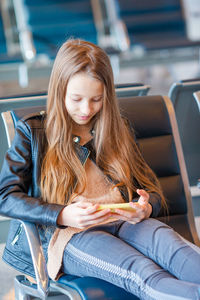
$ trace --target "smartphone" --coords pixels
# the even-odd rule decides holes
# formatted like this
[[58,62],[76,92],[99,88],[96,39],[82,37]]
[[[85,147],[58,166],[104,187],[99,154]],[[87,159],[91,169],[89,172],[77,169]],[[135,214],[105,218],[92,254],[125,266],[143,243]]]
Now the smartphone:
[[[118,209],[122,209],[128,211],[136,211],[136,208],[134,208],[129,204],[131,203],[118,203],[116,204],[103,204],[99,206],[98,210],[100,210],[110,208],[111,210],[111,212],[115,212],[116,207]],[[137,202],[135,202],[133,203],[137,204]]]

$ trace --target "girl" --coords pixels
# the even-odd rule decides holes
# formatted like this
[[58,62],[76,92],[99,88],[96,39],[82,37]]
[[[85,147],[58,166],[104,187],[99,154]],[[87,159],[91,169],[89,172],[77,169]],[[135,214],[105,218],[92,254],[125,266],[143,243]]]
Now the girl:
[[[38,224],[43,248],[48,260],[49,277],[56,280],[61,273],[97,277],[121,287],[142,299],[200,299],[200,250],[186,242],[168,226],[154,219],[158,214],[161,207],[166,205],[159,183],[155,175],[142,158],[126,120],[121,117],[115,95],[112,70],[109,59],[103,50],[91,43],[80,40],[68,40],[60,49],[56,58],[50,79],[46,114],[31,114],[18,123],[15,139],[6,156],[0,179],[0,213],[13,218],[28,220]],[[30,264],[30,256],[25,245],[26,241],[17,221],[13,221],[3,259],[28,274],[33,274]],[[116,208],[113,212],[110,208],[100,209],[102,204],[116,204],[129,202],[129,210]],[[166,242],[170,247],[167,252],[165,248]]]

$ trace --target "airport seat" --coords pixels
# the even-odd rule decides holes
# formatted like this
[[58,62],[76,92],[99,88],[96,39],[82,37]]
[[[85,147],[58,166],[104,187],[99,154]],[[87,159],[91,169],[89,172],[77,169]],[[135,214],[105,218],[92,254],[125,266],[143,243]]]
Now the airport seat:
[[200,77],[195,79],[185,80],[178,82],[173,83],[169,91],[168,95],[172,102],[174,106],[177,121],[181,140],[185,161],[188,174],[189,178],[189,182],[192,189],[197,185],[197,182],[200,176],[199,167],[200,169],[200,141],[199,137],[200,119],[199,108],[198,104],[193,95],[196,92],[200,90]]
[[167,0],[143,0],[139,1],[135,0],[93,0],[94,12],[93,11],[98,34],[98,43],[103,49],[107,45],[113,46],[118,52],[118,57],[121,67],[124,68],[161,64],[168,64],[176,62],[199,61],[199,56],[200,38],[191,39],[188,29],[188,9],[185,5],[185,1],[175,0],[165,1]]
[[[138,143],[144,158],[157,175],[162,186],[168,205],[168,215],[163,211],[159,214],[158,219],[172,226],[183,238],[200,246],[200,242],[195,228],[188,180],[179,134],[172,102],[168,97],[156,96],[141,96],[135,97],[119,98],[119,103],[122,114],[127,118],[134,127]],[[15,282],[16,300],[28,300],[27,295],[32,295],[40,299],[65,299],[61,297],[67,296],[71,299],[103,300],[114,299],[112,300],[130,299],[134,300],[138,298],[112,285],[101,280],[89,277],[83,278],[65,275],[56,282],[49,280],[46,270],[46,264],[40,244],[37,228],[34,224],[17,220],[13,220],[10,222],[18,222],[27,235],[31,256],[32,254],[33,264],[28,271],[37,280],[37,285],[31,284],[23,274],[15,278]],[[37,107],[3,112],[2,115],[5,121],[5,125],[9,143],[11,142],[13,130],[18,119],[31,112],[37,111]],[[3,258],[6,262],[6,246]],[[46,109],[44,107],[38,107],[38,111]],[[11,130],[11,123],[13,128]]]
[[[183,4],[180,0],[165,1],[161,0],[157,1],[153,0],[150,1],[146,0],[139,1],[135,0],[130,1],[126,0],[115,0],[119,16],[126,26],[131,46],[140,45],[146,50],[169,49],[183,47],[188,47],[200,45],[200,41],[191,41],[187,36],[186,23]],[[163,33],[165,38],[163,40]]]
[[[97,34],[93,18],[91,4],[89,0],[78,0],[74,1],[68,0],[57,0],[45,1],[21,0],[14,3],[14,8],[16,19],[17,28],[20,37],[21,35],[20,44],[24,56],[28,59],[28,47],[32,52],[32,58],[36,57],[41,54],[46,55],[49,59],[54,59],[59,48],[68,38],[81,38],[97,44]],[[27,32],[27,36],[24,35],[25,28]],[[25,44],[29,42],[29,46]]]

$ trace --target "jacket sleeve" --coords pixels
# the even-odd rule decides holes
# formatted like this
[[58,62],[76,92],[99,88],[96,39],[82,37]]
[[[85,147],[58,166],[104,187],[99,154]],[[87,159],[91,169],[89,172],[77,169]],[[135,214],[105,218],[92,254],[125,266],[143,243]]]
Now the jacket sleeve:
[[[152,207],[152,212],[150,216],[150,217],[155,218],[158,216],[161,209],[161,198],[159,194],[155,192],[151,192],[150,194],[149,192],[149,203]],[[133,202],[137,202],[139,198],[139,197],[135,195],[135,196],[132,200]],[[137,188],[141,188],[143,187],[139,187]]]
[[12,145],[6,154],[0,176],[0,215],[4,215],[9,217],[28,221],[39,224],[57,226],[57,218],[60,212],[65,206],[54,204],[49,204],[43,201],[41,197],[33,197],[32,194],[31,189],[33,177],[32,150],[32,142],[31,135],[32,135],[30,127],[23,121],[19,121],[16,129],[16,133]]
[[152,208],[152,212],[150,216],[151,217],[155,218],[156,217],[158,216],[161,209],[161,198],[159,194],[154,192],[155,193],[150,193],[149,203],[151,204]]

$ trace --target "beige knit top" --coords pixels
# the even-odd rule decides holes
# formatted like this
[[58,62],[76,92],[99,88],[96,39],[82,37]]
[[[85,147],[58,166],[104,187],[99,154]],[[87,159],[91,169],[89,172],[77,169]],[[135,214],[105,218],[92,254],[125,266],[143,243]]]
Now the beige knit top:
[[[86,197],[89,202],[102,204],[109,203],[121,203],[125,201],[122,197],[117,187],[114,188],[107,178],[99,168],[89,159],[87,159],[85,166],[87,181],[86,190],[81,194]],[[48,249],[48,263],[47,265],[49,277],[55,280],[59,278],[63,255],[64,250],[67,244],[73,235],[87,229],[81,229],[72,227],[68,227],[64,229],[57,228],[54,233],[50,241]],[[103,223],[113,222],[115,220],[112,218]],[[79,192],[79,187],[77,186],[76,192]],[[74,203],[76,201],[76,197],[73,200]]]

